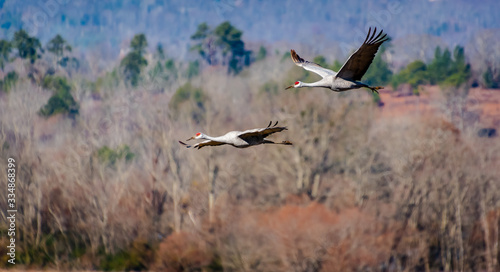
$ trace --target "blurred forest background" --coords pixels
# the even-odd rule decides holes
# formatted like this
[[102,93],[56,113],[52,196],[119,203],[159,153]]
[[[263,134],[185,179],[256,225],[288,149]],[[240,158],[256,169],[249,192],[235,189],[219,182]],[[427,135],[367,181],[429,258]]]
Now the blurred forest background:
[[[7,265],[7,193],[0,194],[0,268],[74,270],[238,271],[500,271],[500,140],[500,38],[499,1],[436,0],[432,1],[251,1],[235,0],[207,1],[92,1],[74,0],[18,1],[0,0],[0,164],[5,170],[9,156],[17,161],[16,199],[17,203],[16,266]],[[288,50],[295,49],[304,58],[336,70],[363,41],[370,25],[387,31],[392,40],[383,45],[363,81],[385,87],[378,96],[364,90],[337,93],[321,89],[283,90],[294,81],[316,81],[318,76],[293,65]],[[270,120],[278,120],[290,129],[271,138],[292,141],[294,146],[259,146],[241,150],[229,146],[188,150],[177,143],[201,132],[217,136],[226,132],[266,126]],[[7,188],[7,174],[0,174],[0,187]]]

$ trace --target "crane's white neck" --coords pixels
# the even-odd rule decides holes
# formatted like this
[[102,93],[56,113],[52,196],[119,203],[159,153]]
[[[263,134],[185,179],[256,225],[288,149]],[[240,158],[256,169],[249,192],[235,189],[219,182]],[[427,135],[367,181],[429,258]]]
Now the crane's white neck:
[[204,134],[202,134],[200,138],[202,139],[209,140],[214,140],[218,137],[214,137]]
[[323,87],[328,88],[330,87],[325,80],[320,80],[320,81],[309,83],[302,82],[301,87]]

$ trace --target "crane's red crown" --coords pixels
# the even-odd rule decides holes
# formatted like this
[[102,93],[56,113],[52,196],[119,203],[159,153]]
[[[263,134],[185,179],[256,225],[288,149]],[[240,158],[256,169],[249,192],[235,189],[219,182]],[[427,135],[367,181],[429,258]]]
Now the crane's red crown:
[[293,84],[298,85],[300,83],[297,81]]
[[200,136],[202,134],[200,133],[196,133],[196,136]]

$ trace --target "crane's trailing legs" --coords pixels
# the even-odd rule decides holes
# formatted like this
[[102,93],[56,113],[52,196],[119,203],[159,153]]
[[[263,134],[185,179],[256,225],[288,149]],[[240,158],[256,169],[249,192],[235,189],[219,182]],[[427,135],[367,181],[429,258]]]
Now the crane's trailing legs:
[[374,93],[377,93],[379,96],[379,94],[378,90],[381,89],[385,88],[381,86],[374,86],[376,87],[370,86],[366,86],[366,88],[372,89],[370,90]]
[[283,141],[278,143],[265,139],[264,138],[263,144],[276,144],[289,145],[293,145],[292,142],[288,141]]

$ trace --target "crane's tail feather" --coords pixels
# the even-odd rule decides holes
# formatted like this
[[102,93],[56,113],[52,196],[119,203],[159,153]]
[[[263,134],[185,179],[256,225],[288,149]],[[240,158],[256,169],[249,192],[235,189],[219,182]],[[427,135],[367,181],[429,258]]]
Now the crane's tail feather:
[[293,145],[293,143],[289,141],[282,141],[281,144],[286,145]]

